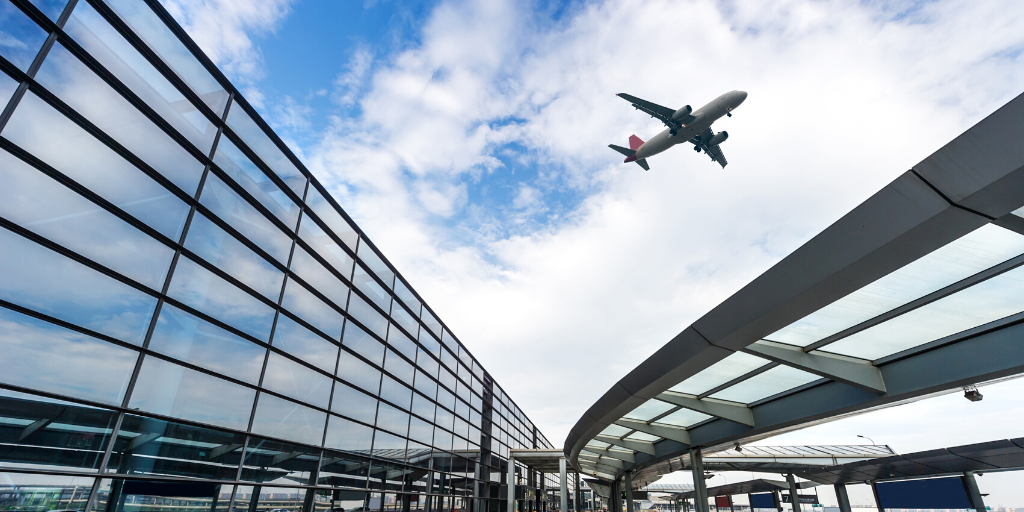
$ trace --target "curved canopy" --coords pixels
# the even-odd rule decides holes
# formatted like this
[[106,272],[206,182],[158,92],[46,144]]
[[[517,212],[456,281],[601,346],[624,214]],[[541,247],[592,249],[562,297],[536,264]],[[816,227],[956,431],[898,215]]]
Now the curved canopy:
[[566,440],[563,452],[580,472],[610,480],[632,470],[657,466],[668,472],[681,468],[657,463],[677,459],[694,447],[715,451],[831,419],[1024,373],[1024,332],[1024,152],[1024,95],[1016,98],[915,166],[676,336],[616,384],[579,419]]

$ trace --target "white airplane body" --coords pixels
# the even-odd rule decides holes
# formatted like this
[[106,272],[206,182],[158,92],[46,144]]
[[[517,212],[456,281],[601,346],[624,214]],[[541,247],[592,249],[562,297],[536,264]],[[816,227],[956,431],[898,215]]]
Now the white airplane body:
[[728,116],[748,97],[745,91],[732,91],[722,95],[695,111],[688,105],[678,109],[672,109],[623,93],[616,95],[631,102],[632,106],[662,121],[668,128],[645,142],[635,135],[630,136],[630,148],[608,145],[613,149],[625,155],[624,163],[635,162],[643,168],[649,170],[645,159],[665,151],[675,145],[685,142],[693,142],[695,151],[703,151],[724,168],[728,163],[719,145],[729,137],[727,132],[714,133],[710,126],[722,116]]

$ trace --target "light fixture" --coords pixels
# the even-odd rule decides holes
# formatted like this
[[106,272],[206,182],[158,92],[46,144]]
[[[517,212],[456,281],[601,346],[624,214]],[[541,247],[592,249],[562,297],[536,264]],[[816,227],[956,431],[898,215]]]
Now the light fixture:
[[873,445],[877,444],[869,437],[861,435],[857,435],[857,437],[865,439],[867,439],[872,442],[872,446]]
[[968,386],[963,388],[964,390],[964,397],[973,402],[977,402],[982,400],[983,396],[978,390],[975,386]]
[[735,451],[740,452],[742,452],[742,449],[738,442],[734,446]]

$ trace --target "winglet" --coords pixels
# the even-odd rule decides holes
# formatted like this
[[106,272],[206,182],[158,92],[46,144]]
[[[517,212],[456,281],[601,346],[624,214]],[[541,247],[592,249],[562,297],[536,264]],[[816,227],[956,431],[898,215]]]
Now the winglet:
[[631,149],[635,151],[643,145],[645,142],[634,134],[629,137],[629,144]]

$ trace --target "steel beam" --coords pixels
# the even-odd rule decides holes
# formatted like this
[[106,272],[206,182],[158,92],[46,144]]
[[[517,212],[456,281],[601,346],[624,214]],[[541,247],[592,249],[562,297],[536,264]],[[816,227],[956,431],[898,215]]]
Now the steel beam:
[[583,449],[587,451],[593,452],[606,457],[612,458],[631,463],[635,463],[635,458],[633,452],[625,452],[603,448],[599,448],[591,446],[587,446]]
[[688,445],[690,444],[690,437],[688,432],[684,429],[658,425],[653,425],[642,421],[623,418],[616,422],[617,425],[649,434],[676,441]]
[[631,440],[618,438],[611,436],[600,434],[593,439],[603,442],[651,455],[657,455],[653,443],[644,441]]
[[747,347],[744,352],[759,356],[784,365],[796,368],[840,382],[848,384],[881,394],[886,391],[882,375],[878,368],[866,361],[857,362],[850,359],[818,352],[805,352],[799,348],[777,343],[761,340]]
[[754,420],[751,410],[746,406],[708,399],[698,399],[670,392],[665,392],[658,395],[657,399],[692,410],[745,425],[754,427]]

